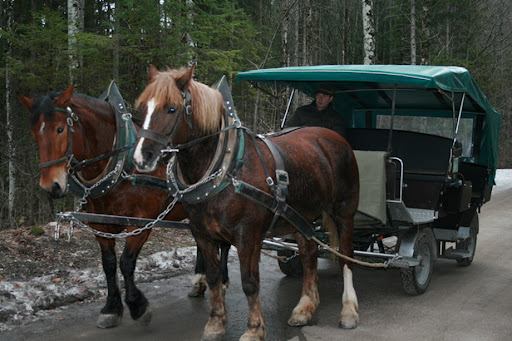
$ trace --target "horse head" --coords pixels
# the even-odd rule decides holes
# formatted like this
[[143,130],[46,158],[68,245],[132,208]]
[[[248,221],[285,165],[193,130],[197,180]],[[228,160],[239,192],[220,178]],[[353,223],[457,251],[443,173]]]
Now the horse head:
[[41,97],[35,100],[21,95],[18,96],[21,103],[27,111],[32,114],[31,127],[31,135],[37,143],[39,147],[41,172],[39,184],[45,191],[49,192],[52,197],[57,198],[65,196],[67,189],[67,179],[69,163],[72,157],[71,146],[71,138],[74,128],[69,108],[71,104],[71,97],[73,96],[74,86],[72,85],[60,95],[52,94]]
[[159,72],[154,66],[150,66],[148,78],[150,82],[137,100],[136,105],[143,114],[143,126],[139,131],[133,158],[137,170],[141,172],[151,172],[156,168],[161,155],[161,150],[169,146],[175,146],[210,132],[218,129],[222,116],[223,104],[220,92],[193,80],[194,66],[186,70],[170,70]]

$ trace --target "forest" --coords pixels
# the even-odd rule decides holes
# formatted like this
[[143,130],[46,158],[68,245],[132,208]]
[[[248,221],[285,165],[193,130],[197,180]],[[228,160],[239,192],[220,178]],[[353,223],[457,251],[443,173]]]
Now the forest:
[[284,113],[282,103],[246,84],[236,82],[237,72],[271,67],[334,64],[376,64],[455,65],[467,68],[501,116],[499,167],[512,168],[512,99],[508,94],[512,72],[512,1],[504,0],[109,0],[0,0],[0,104],[3,109],[0,114],[0,229],[45,223],[53,219],[55,212],[73,208],[73,198],[55,201],[38,188],[39,168],[39,150],[29,133],[30,118],[17,99],[18,94],[32,98],[55,91],[62,91],[74,83],[76,91],[95,97],[103,92],[111,80],[115,80],[133,116],[140,117],[133,105],[146,84],[149,64],[161,69],[186,67],[196,63],[195,75],[199,81],[211,85],[225,75],[231,86],[236,109],[245,125],[257,132],[277,130]]

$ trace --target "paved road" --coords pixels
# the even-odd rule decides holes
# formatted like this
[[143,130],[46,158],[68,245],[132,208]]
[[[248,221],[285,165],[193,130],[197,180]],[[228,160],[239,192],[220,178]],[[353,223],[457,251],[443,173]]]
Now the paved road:
[[[300,280],[288,278],[282,275],[273,259],[263,256],[262,263],[262,302],[269,340],[315,341],[324,340],[512,340],[512,253],[509,248],[512,243],[512,189],[508,188],[494,193],[490,203],[483,207],[480,217],[480,231],[475,259],[469,268],[458,267],[454,261],[439,260],[435,263],[433,277],[428,291],[423,295],[414,297],[408,296],[402,292],[398,271],[374,271],[358,268],[355,272],[355,285],[360,305],[360,326],[354,330],[343,330],[336,328],[341,305],[342,279],[337,267],[325,260],[320,261],[319,284],[321,303],[311,325],[301,328],[288,327],[286,321],[300,294]],[[12,332],[0,335],[1,340],[174,340],[184,341],[199,339],[207,317],[208,299],[191,299],[186,296],[190,276],[181,276],[167,280],[143,285],[154,310],[153,321],[149,327],[142,327],[134,323],[127,312],[120,327],[108,330],[100,330],[95,327],[95,321],[102,303],[98,302],[72,306],[48,320],[21,327]],[[229,318],[225,340],[237,340],[244,331],[247,317],[247,304],[240,285],[237,260],[233,258],[230,268],[232,284],[228,291],[227,300]]]

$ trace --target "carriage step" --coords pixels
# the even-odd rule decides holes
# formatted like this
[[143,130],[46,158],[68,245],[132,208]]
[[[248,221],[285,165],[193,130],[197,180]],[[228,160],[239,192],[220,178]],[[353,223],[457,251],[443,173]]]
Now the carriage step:
[[455,248],[448,248],[450,249],[445,250],[443,254],[440,256],[441,258],[454,259],[461,259],[468,258],[471,256],[471,252],[467,250],[453,249]]

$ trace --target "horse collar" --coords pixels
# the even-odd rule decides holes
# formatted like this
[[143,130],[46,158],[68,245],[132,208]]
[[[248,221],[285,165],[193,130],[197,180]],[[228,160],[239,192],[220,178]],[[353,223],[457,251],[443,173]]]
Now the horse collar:
[[197,203],[207,199],[218,193],[228,185],[232,181],[227,179],[230,174],[235,173],[240,164],[239,160],[243,157],[244,143],[243,134],[240,128],[237,127],[238,117],[234,114],[225,112],[223,119],[223,125],[228,127],[221,129],[222,133],[219,138],[214,156],[210,165],[204,176],[200,180],[194,184],[187,184],[183,178],[182,172],[177,161],[176,154],[173,155],[168,165],[167,177],[168,191],[181,202],[193,203]]

